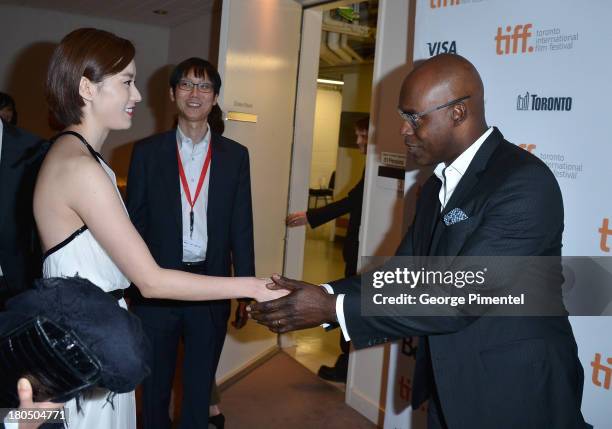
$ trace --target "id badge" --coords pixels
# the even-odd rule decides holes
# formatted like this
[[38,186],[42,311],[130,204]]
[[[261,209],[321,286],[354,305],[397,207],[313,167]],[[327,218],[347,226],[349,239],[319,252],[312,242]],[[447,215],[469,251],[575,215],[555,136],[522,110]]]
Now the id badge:
[[183,242],[183,249],[184,253],[187,253],[193,255],[200,255],[202,254],[203,246],[199,243],[191,239],[185,239],[184,237]]

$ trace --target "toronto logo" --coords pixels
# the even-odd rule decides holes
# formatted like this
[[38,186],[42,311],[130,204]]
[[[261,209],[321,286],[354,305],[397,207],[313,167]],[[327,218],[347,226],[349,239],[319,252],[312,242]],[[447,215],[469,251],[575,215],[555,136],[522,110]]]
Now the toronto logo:
[[544,97],[527,92],[524,94],[517,95],[516,109],[520,111],[527,111],[531,110],[536,111],[572,111],[573,100],[572,97]]

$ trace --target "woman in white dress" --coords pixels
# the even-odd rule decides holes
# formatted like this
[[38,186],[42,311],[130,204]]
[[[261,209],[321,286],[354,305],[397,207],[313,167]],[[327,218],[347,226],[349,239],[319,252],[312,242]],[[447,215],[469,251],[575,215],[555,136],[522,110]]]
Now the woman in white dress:
[[[54,142],[41,167],[34,194],[34,214],[44,252],[43,277],[78,275],[89,280],[118,299],[120,305],[125,306],[121,293],[132,281],[145,297],[194,301],[251,297],[259,301],[274,299],[288,292],[267,290],[265,279],[212,277],[159,268],[146,245],[130,221],[117,188],[113,172],[98,154],[110,130],[130,128],[135,106],[142,99],[135,85],[136,70],[132,43],[111,33],[94,29],[78,29],[67,35],[56,49],[50,63],[47,81],[47,97],[51,111],[66,128]],[[134,392],[116,395],[110,404],[107,400],[108,391],[95,391],[87,394],[81,402],[82,411],[77,411],[74,400],[67,404],[70,428],[88,428],[131,429],[136,427]]]

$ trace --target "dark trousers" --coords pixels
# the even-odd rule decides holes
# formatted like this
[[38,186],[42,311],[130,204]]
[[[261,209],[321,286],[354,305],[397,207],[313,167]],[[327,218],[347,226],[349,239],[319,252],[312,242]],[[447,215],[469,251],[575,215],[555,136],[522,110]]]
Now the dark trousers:
[[[184,345],[183,380],[183,397],[179,428],[184,429],[208,428],[208,413],[211,389],[226,333],[230,304],[228,300],[217,301],[188,302],[164,300],[145,300],[132,305],[132,311],[141,318],[144,330],[152,345],[152,355],[150,360],[151,374],[142,384],[143,391],[142,402],[143,427],[147,429],[171,429],[171,422],[169,416],[169,403],[176,365],[178,345],[182,337]],[[206,274],[205,265],[197,267],[184,267],[185,271]]]

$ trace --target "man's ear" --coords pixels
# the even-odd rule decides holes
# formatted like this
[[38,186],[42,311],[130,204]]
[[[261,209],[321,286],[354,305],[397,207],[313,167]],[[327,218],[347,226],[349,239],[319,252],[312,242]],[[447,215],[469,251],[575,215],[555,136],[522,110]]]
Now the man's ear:
[[79,87],[79,94],[84,101],[92,101],[93,98],[97,91],[97,86],[87,78],[82,76],[80,80]]
[[169,95],[170,99],[174,104],[175,100],[174,90],[171,86],[169,89]]
[[454,125],[456,126],[460,124],[466,120],[468,116],[468,111],[466,105],[463,103],[459,103],[455,105],[454,104],[452,111],[452,117]]

